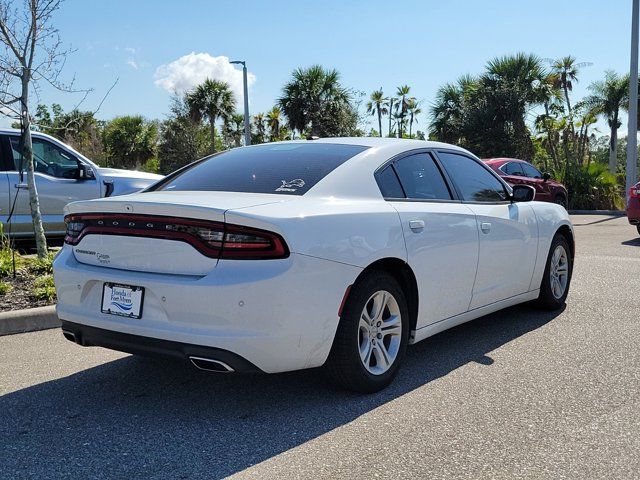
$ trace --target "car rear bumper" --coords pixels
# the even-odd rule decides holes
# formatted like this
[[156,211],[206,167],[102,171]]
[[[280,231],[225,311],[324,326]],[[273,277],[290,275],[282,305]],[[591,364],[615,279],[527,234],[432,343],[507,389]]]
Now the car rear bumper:
[[216,369],[210,369],[223,372],[254,373],[262,371],[250,362],[237,354],[222,349],[135,335],[69,322],[62,320],[62,330],[65,337],[81,346],[98,346],[129,353],[157,357],[170,357],[181,360],[190,361],[194,359],[208,359],[216,362],[222,368]]
[[[320,366],[324,363],[330,350],[338,323],[338,310],[347,287],[354,282],[362,268],[295,254],[284,260],[222,261],[206,276],[191,276],[137,272],[89,265],[78,262],[69,247],[65,246],[54,261],[54,275],[58,297],[57,314],[72,333],[78,333],[80,345],[96,345],[134,353],[153,354],[183,358],[221,354],[235,371],[243,371],[255,369],[270,373]],[[103,282],[109,282],[145,287],[144,301],[141,319],[111,315],[101,312]]]
[[629,223],[636,225],[640,225],[640,198],[630,198],[627,209],[627,215]]

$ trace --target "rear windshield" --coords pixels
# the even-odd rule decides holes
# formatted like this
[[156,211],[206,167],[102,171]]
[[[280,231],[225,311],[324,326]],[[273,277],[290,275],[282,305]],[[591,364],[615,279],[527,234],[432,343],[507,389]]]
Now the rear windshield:
[[320,143],[286,143],[284,144],[267,144],[249,148],[238,148],[204,159],[156,184],[151,190],[180,191],[217,191],[284,194],[291,195],[302,195],[337,167],[352,157],[369,148],[364,146]]

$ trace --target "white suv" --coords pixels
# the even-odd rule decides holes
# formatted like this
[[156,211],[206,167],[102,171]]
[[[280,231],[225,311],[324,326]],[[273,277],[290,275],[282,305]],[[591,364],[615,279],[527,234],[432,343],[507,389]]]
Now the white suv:
[[[36,182],[45,232],[49,236],[64,236],[63,208],[68,202],[120,195],[142,190],[163,177],[159,175],[144,172],[100,167],[69,146],[46,134],[32,132]],[[17,238],[33,237],[33,229],[30,211],[25,164],[21,166],[20,131],[13,129],[0,129],[0,220],[4,225],[4,233]]]

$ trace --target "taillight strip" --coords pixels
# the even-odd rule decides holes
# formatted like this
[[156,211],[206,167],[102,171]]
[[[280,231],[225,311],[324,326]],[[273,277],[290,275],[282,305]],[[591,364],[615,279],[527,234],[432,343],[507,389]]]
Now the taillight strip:
[[[289,251],[284,239],[276,233],[256,228],[203,220],[151,215],[107,213],[103,214],[71,214],[64,217],[67,228],[65,243],[76,246],[85,236],[95,234],[141,237],[181,241],[188,243],[205,256],[212,258],[227,259],[272,259],[288,257]],[[254,237],[257,241],[238,242],[226,241],[226,237],[233,234],[248,237]],[[221,240],[208,240],[201,235],[219,237]]]

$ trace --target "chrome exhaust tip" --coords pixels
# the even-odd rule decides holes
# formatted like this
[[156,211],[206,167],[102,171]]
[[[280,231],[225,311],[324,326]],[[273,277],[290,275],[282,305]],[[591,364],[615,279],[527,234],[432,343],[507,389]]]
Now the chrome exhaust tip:
[[207,358],[190,356],[189,359],[193,365],[197,368],[201,370],[213,372],[224,373],[229,373],[234,372],[234,369],[225,363],[221,361],[213,359]]

